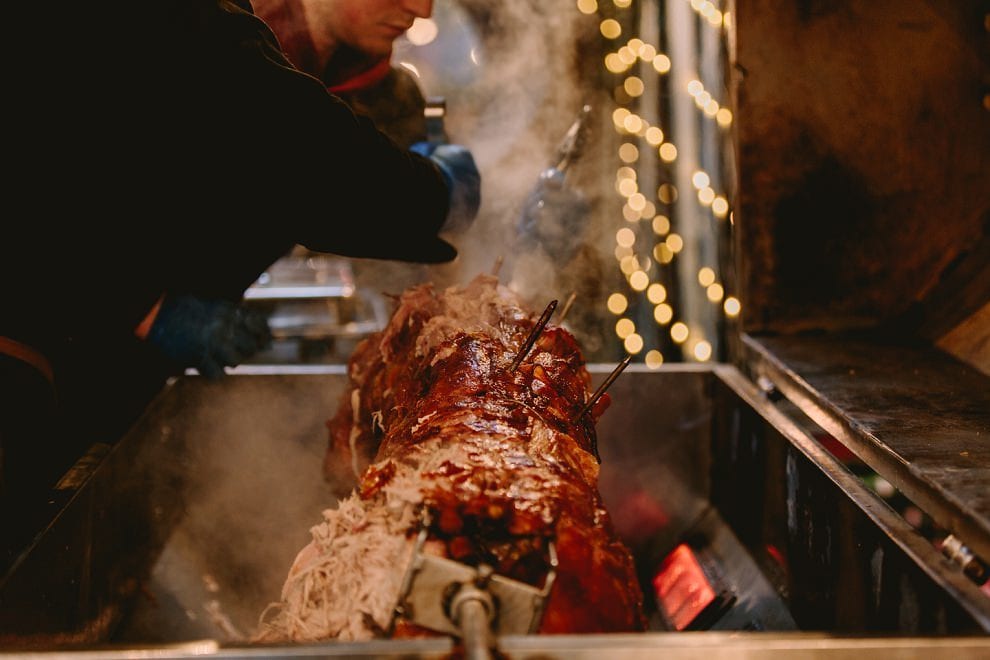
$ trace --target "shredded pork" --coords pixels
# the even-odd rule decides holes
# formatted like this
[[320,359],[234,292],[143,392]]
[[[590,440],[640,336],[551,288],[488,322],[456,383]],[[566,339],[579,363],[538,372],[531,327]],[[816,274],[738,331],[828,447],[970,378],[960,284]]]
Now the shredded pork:
[[588,416],[575,420],[586,400],[590,378],[573,337],[560,327],[548,326],[516,371],[509,368],[533,328],[535,315],[493,277],[480,276],[466,286],[437,292],[427,284],[405,291],[386,329],[361,343],[348,363],[351,388],[330,424],[330,440],[325,467],[328,479],[349,488],[337,507],[323,512],[323,521],[311,529],[312,542],[300,551],[288,574],[279,602],[272,604],[261,617],[258,641],[365,640],[386,635],[427,634],[393,615],[422,513],[429,513],[430,551],[473,566],[485,562],[507,577],[539,585],[549,569],[547,543],[555,543],[559,560],[558,576],[542,619],[542,633],[642,630],[642,599],[628,550],[617,540],[597,489],[598,465],[595,455],[594,422],[608,404],[607,397]]

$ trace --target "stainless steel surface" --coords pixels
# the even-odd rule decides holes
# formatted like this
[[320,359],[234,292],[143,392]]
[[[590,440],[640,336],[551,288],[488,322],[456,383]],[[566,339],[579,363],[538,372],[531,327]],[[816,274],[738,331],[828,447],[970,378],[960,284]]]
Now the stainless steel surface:
[[811,336],[743,337],[756,377],[764,377],[817,424],[834,436],[983,559],[990,559],[990,378],[933,348],[892,344],[888,337],[878,341],[856,336],[815,335]]
[[[764,660],[768,658],[792,658],[842,660],[916,660],[920,658],[944,658],[954,660],[984,660],[990,652],[990,639],[983,637],[961,637],[951,638],[918,636],[896,637],[874,636],[839,637],[822,633],[771,633],[749,634],[707,632],[703,633],[660,633],[637,635],[570,635],[505,637],[500,640],[500,651],[515,660],[602,660],[678,659],[693,660],[702,657],[708,660]],[[0,657],[46,660],[61,658],[72,660],[129,660],[137,658],[374,658],[414,658],[426,660],[448,660],[455,647],[449,638],[255,647],[218,646],[211,640],[179,645],[155,645],[129,648],[42,652],[0,652]]]
[[273,338],[272,346],[251,357],[248,362],[254,364],[345,363],[359,340],[383,328],[388,314],[386,302],[382,294],[357,286],[350,260],[333,256],[295,252],[275,261],[244,294],[245,303],[266,314]]
[[251,301],[279,300],[326,298],[340,298],[353,296],[353,289],[336,284],[317,285],[317,284],[304,286],[278,285],[255,285],[245,291],[245,299]]
[[346,298],[354,295],[356,288],[350,263],[346,259],[325,255],[289,255],[278,260],[267,269],[252,286],[245,291],[244,298],[249,301],[258,301],[278,299],[318,298]]
[[[663,650],[664,655],[703,651],[733,657],[798,650],[834,656],[876,648],[892,653],[927,647],[968,654],[985,642],[950,636],[918,643],[876,642],[835,637],[837,632],[909,633],[943,629],[945,624],[923,618],[917,629],[899,627],[904,611],[877,629],[875,619],[853,617],[863,602],[897,608],[884,594],[909,581],[925,587],[918,597],[932,611],[949,603],[950,631],[987,627],[984,594],[780,410],[734,367],[673,365],[654,371],[632,364],[608,391],[613,404],[597,425],[602,458],[600,488],[615,529],[632,550],[647,589],[652,565],[684,539],[699,539],[720,564],[738,598],[738,608],[719,623],[737,634],[664,634],[656,621],[644,635],[500,636],[497,647],[504,653],[550,657],[634,657]],[[325,424],[347,387],[342,367],[249,375],[241,370],[219,383],[191,376],[172,383],[132,432],[115,447],[42,541],[53,551],[35,556],[19,579],[30,588],[0,595],[0,603],[25,614],[24,625],[46,618],[52,644],[108,644],[111,652],[129,648],[152,654],[177,643],[214,639],[228,657],[385,656],[441,657],[452,649],[450,639],[259,647],[249,644],[263,608],[276,598],[295,555],[309,540],[308,530],[335,501],[320,473],[327,438]],[[791,579],[786,594],[766,563],[762,537],[754,537],[739,515],[752,516],[757,531],[786,524],[776,505],[803,515],[802,490],[769,499],[752,484],[783,489],[799,472],[750,472],[743,452],[769,438],[805,462],[802,480],[817,474],[823,485],[806,492],[825,509],[808,515],[832,516],[833,500],[855,514],[823,528],[820,520],[810,537],[799,525],[789,547]],[[153,531],[162,538],[160,552],[144,556],[151,569],[141,581],[135,554],[129,592],[113,594],[108,576],[124,568],[116,551],[129,539],[133,523],[113,486],[122,475],[137,486],[150,511],[159,511]],[[754,622],[765,631],[792,629],[788,609],[823,580],[850,581],[831,606],[853,612],[824,635],[792,637],[740,633]],[[93,606],[76,599],[72,574],[51,571],[65,540],[79,546],[71,553],[90,562],[85,569]],[[884,566],[895,560],[905,570],[859,575],[854,567],[874,563],[873,546],[865,545],[859,555],[844,549],[861,543],[882,547]],[[615,365],[590,365],[594,385],[603,382]],[[78,533],[94,515],[111,523],[82,536]],[[820,554],[815,548],[820,539],[828,542]],[[796,554],[803,549],[814,550],[805,559]],[[112,639],[94,634],[114,630]],[[27,639],[44,642],[44,633]],[[833,490],[825,500],[824,484]]]
[[974,618],[985,631],[990,631],[990,598],[955,566],[944,560],[937,549],[905,520],[893,511],[800,426],[766,399],[761,391],[733,367],[716,367],[719,377],[740,396],[777,431],[786,437],[790,444],[800,452],[831,481],[835,483],[846,497],[894,544],[923,571],[927,574]]
[[383,297],[364,292],[348,299],[344,302],[331,298],[324,299],[320,298],[304,300],[288,298],[280,300],[273,305],[268,317],[269,326],[274,340],[363,337],[383,329],[387,316]]

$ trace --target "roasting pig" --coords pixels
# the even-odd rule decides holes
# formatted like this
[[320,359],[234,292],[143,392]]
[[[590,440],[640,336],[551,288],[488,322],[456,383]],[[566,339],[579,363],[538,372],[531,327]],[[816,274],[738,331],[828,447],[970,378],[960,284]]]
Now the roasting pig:
[[397,607],[415,539],[423,528],[429,536],[423,551],[472,566],[488,565],[499,575],[539,587],[550,570],[550,543],[556,548],[556,575],[538,625],[539,633],[623,632],[643,630],[642,596],[630,553],[616,535],[599,493],[595,422],[609,404],[607,393],[586,413],[590,380],[580,349],[569,332],[550,322],[527,352],[522,348],[534,334],[535,315],[493,276],[480,275],[465,286],[436,291],[429,283],[411,288],[398,298],[396,310],[384,330],[360,343],[349,362],[350,388],[329,424],[330,441],[324,470],[345,496],[312,529],[312,542],[300,551],[288,574],[280,599],[262,615],[259,641],[363,640],[389,635],[394,637],[433,634],[405,619]]

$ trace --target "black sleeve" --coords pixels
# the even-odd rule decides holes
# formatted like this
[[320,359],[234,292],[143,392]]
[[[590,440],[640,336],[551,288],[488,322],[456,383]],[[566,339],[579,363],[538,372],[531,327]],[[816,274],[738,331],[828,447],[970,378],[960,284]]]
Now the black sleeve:
[[[279,246],[296,243],[347,255],[430,261],[453,259],[453,248],[436,238],[447,212],[448,192],[434,164],[393,144],[366,119],[359,118],[315,78],[293,68],[284,57],[271,30],[242,0],[107,0],[101,3],[75,6],[50,18],[44,52],[31,48],[34,33],[27,28],[20,36],[27,56],[7,61],[17,121],[8,160],[19,162],[18,181],[11,184],[41,217],[94,217],[100,222],[139,223],[153,232],[183,236],[188,245],[235,244],[244,240],[271,241]],[[95,241],[91,248],[107,254],[129,246]],[[28,2],[36,25],[44,12]],[[162,257],[181,260],[181,253]]]
[[[328,93],[320,81],[291,67],[278,49],[275,37],[260,19],[221,0],[214,33],[221,36],[219,52],[207,43],[203,49],[218,66],[205,83],[201,95],[222,110],[231,142],[217,146],[224,155],[219,167],[239,174],[245,196],[244,215],[263,214],[291,239],[312,249],[362,257],[377,257],[418,261],[445,261],[454,257],[454,249],[436,237],[447,214],[448,192],[437,167],[430,161],[400,147],[379,131],[367,118],[355,115],[347,104]],[[229,162],[232,154],[239,162]]]
[[400,149],[325,90],[319,81],[290,67],[269,28],[242,4],[227,0],[107,0],[96,3],[67,3],[52,12],[50,3],[15,3],[9,11],[8,54],[2,59],[8,112],[1,160],[7,167],[0,189],[10,209],[17,209],[1,242],[0,273],[19,293],[0,317],[0,335],[17,318],[22,336],[36,330],[62,335],[128,333],[162,291],[180,285],[194,291],[224,291],[250,281],[294,243],[345,255],[424,261],[452,260],[455,250],[436,236],[447,212],[447,190],[433,163]]

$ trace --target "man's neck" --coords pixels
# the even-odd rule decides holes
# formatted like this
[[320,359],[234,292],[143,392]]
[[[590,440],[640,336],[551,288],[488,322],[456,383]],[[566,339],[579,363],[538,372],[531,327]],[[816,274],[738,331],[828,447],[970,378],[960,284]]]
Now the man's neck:
[[336,50],[324,69],[323,81],[332,89],[337,88],[341,90],[358,89],[374,84],[386,76],[389,69],[390,56],[378,57],[373,57],[348,46],[342,46]]
[[318,27],[328,23],[329,19],[325,14],[326,6],[324,2],[309,0],[252,0],[255,13],[271,27],[288,58],[296,67],[315,76],[321,76],[338,46],[329,31]]
[[329,87],[333,87],[367,73],[389,60],[389,56],[371,56],[346,45],[340,45],[332,54],[325,64],[322,78]]

